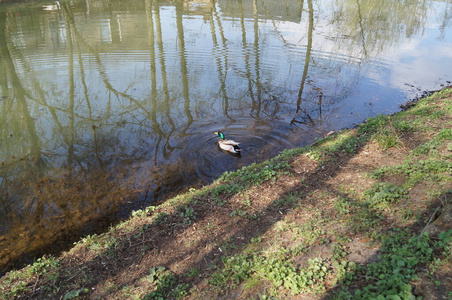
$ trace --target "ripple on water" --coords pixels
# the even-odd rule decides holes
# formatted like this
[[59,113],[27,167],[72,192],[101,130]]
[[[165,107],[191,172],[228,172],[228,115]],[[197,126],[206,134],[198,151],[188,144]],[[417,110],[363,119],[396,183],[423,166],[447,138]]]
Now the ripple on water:
[[[271,157],[284,149],[295,147],[302,138],[296,139],[288,138],[287,129],[287,125],[273,121],[269,123],[249,117],[245,118],[236,119],[233,123],[228,119],[205,122],[197,122],[181,141],[185,150],[181,154],[187,172],[184,176],[186,179],[199,177],[203,182],[210,182],[217,178],[226,171],[231,171],[254,162],[258,162]],[[214,132],[221,131],[225,134],[226,139],[231,139],[239,142],[242,150],[242,154],[238,156],[229,153],[220,149],[217,145],[219,138]]]

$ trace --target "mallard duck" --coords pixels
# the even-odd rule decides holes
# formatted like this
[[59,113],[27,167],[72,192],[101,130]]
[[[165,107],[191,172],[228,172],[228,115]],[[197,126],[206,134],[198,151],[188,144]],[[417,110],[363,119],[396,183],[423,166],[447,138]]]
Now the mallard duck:
[[224,134],[220,131],[214,133],[220,137],[220,139],[218,142],[219,147],[223,150],[233,153],[237,154],[241,152],[241,150],[239,146],[238,147],[239,143],[232,140],[226,140]]

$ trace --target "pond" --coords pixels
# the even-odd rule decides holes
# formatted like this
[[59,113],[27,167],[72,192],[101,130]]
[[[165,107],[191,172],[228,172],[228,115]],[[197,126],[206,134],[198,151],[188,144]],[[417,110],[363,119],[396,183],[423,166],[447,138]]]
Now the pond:
[[[218,0],[168,1],[146,0],[92,0],[50,1],[0,2],[0,274],[45,253],[54,253],[65,249],[81,236],[104,230],[137,209],[153,204],[190,187],[197,187],[210,183],[223,173],[274,156],[283,149],[306,145],[329,132],[352,126],[380,113],[392,113],[400,110],[400,105],[431,90],[450,84],[452,69],[452,1],[332,0]],[[241,143],[242,156],[232,156],[217,148],[218,130]]]

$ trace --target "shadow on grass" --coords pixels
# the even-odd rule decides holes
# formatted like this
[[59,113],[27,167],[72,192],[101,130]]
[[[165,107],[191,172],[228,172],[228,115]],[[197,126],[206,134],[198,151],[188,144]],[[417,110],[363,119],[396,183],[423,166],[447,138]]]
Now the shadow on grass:
[[[305,205],[323,205],[319,203],[301,203],[320,188],[328,190],[345,205],[335,209],[344,211],[344,217],[351,216],[343,228],[357,234],[370,233],[374,238],[391,226],[376,227],[379,222],[389,222],[377,209],[347,194],[330,185],[331,178],[339,174],[344,166],[359,153],[379,127],[385,122],[383,118],[377,117],[353,131],[318,142],[315,146],[285,152],[276,158],[264,163],[250,166],[224,176],[211,186],[185,194],[157,207],[136,212],[134,218],[113,230],[113,236],[103,235],[84,244],[64,257],[60,265],[65,268],[52,280],[43,281],[38,275],[33,288],[20,294],[30,298],[60,298],[72,291],[85,291],[95,298],[104,298],[117,293],[125,294],[125,289],[132,290],[151,299],[162,297],[168,299],[177,298],[186,294],[192,287],[202,285],[204,280],[225,270],[225,259],[249,252],[248,247],[294,210]],[[277,194],[265,194],[270,199],[259,206],[253,206],[247,198],[248,192],[273,184],[276,179],[281,183],[283,178],[294,183],[281,184]],[[242,273],[245,278],[240,278],[240,270],[223,278],[225,286],[219,285],[218,289],[229,288],[229,281],[242,282],[249,274]],[[307,171],[295,170],[289,163],[301,157],[311,164]],[[348,285],[352,289],[368,284],[366,275],[361,275]],[[358,271],[349,265],[350,269],[342,268],[341,278],[352,280]],[[334,297],[338,290],[329,285],[323,297]],[[335,246],[338,264],[347,251]],[[410,237],[394,234],[397,238],[409,244]],[[374,253],[363,264],[374,262],[376,258]],[[235,295],[231,292],[228,299],[239,298],[243,291]],[[412,226],[409,230],[417,232],[421,223]],[[49,285],[54,294],[47,293],[44,284]],[[323,163],[312,164],[313,160],[323,160]],[[421,250],[430,249],[422,243]],[[317,266],[324,267],[320,260]],[[292,199],[287,202],[280,199]],[[314,284],[307,282],[306,286]]]
[[[148,273],[150,269],[162,266],[175,271],[175,280],[181,285],[188,284],[187,289],[195,285],[221,268],[222,258],[235,255],[243,252],[250,242],[266,233],[274,224],[281,220],[294,208],[301,204],[296,201],[282,205],[277,201],[289,195],[302,194],[306,195],[316,190],[320,185],[324,184],[341,170],[341,166],[347,163],[360,149],[366,143],[360,142],[355,135],[348,135],[335,144],[333,150],[343,149],[347,154],[319,165],[309,173],[301,174],[303,181],[301,185],[296,185],[290,189],[281,191],[281,195],[273,195],[274,200],[252,213],[247,213],[239,207],[230,203],[233,198],[241,195],[252,188],[257,187],[279,177],[281,173],[289,172],[290,166],[287,162],[288,156],[295,156],[300,154],[301,150],[275,158],[269,162],[255,166],[251,166],[225,176],[210,188],[204,189],[197,193],[193,192],[171,213],[161,213],[154,223],[143,225],[144,231],[142,235],[142,249],[146,247],[148,252],[142,256],[135,254],[130,257],[127,264],[120,266],[114,266],[115,273],[96,277],[96,284],[120,274],[139,260],[146,267],[121,282],[118,289],[135,283]],[[213,226],[211,231],[207,230],[205,234],[200,239],[196,239],[189,247],[183,246],[184,238],[188,237],[195,232],[194,227],[208,228],[209,224]],[[172,283],[167,286],[163,286],[148,297],[155,298],[169,294],[176,287]],[[200,271],[203,277],[187,278],[183,275],[191,269],[195,269]],[[123,245],[124,249],[118,252],[124,253],[130,245],[139,244],[139,239],[134,240],[129,236],[129,242]],[[302,151],[312,151],[311,147]],[[226,183],[220,183],[223,178]],[[304,201],[302,196],[298,201]],[[195,217],[190,221],[190,215]],[[106,296],[101,293],[96,296]],[[177,249],[184,249],[180,253]]]

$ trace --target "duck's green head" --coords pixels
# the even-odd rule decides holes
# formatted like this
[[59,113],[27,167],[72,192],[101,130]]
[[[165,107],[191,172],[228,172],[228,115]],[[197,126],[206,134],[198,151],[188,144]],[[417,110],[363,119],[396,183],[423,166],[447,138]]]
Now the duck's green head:
[[225,139],[224,134],[220,131],[214,133],[217,134],[220,138],[221,139]]

